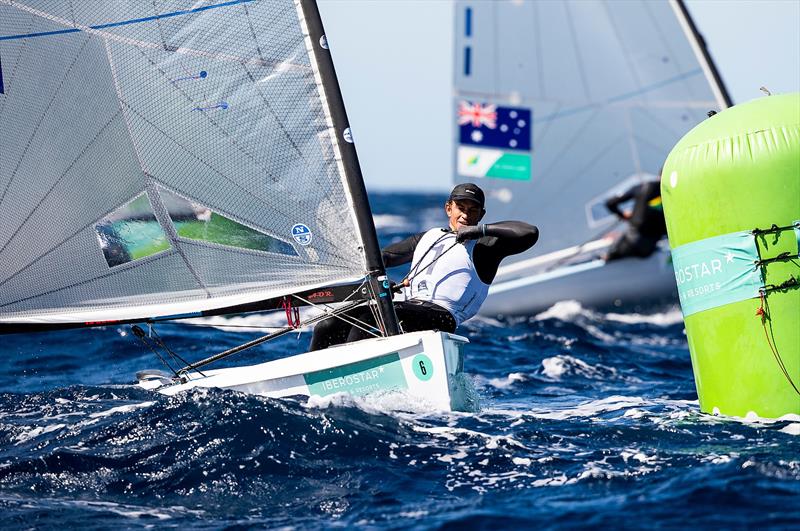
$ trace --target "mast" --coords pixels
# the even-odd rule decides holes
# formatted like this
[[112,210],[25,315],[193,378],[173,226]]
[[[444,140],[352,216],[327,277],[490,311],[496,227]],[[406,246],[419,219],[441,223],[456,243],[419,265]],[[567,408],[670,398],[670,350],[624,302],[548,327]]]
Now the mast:
[[317,67],[335,131],[337,143],[341,154],[348,190],[353,201],[358,228],[364,248],[367,270],[379,313],[385,329],[382,331],[387,335],[395,335],[399,333],[399,327],[385,270],[361,170],[349,125],[342,96],[331,55],[329,50],[316,0],[294,0],[299,3],[310,39],[309,53]]
[[711,86],[718,103],[722,109],[733,106],[732,100],[711,56],[708,50],[704,39],[698,30],[686,7],[684,0],[671,0],[671,4],[681,25],[684,30],[701,65]]

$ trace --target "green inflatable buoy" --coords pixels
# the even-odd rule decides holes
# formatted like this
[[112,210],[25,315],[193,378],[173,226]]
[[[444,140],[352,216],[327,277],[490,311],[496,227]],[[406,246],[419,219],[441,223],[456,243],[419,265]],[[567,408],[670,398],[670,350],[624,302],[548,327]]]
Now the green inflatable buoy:
[[769,419],[800,412],[800,92],[762,98],[724,110],[701,123],[684,136],[669,154],[662,172],[662,200],[701,411],[741,417],[752,413]]

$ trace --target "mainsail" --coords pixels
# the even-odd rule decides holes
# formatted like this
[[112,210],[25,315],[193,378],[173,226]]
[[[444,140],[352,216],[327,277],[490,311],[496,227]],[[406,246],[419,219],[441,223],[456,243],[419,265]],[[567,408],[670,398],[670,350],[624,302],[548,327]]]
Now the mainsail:
[[[487,190],[487,212],[492,219],[521,219],[539,225],[542,236],[534,253],[540,255],[584,244],[610,229],[617,220],[603,207],[605,198],[642,180],[655,178],[670,149],[683,134],[706,117],[708,111],[727,107],[731,103],[680,1],[652,0],[499,1],[491,2],[459,0],[456,4],[455,47],[456,181],[474,180]],[[531,257],[525,254],[508,260],[512,262]]]
[[369,211],[357,213],[353,191],[363,190],[363,182],[348,181],[345,150],[353,149],[349,130],[335,130],[337,87],[325,82],[315,50],[328,47],[323,37],[309,31],[308,9],[318,16],[314,2],[285,0],[64,2],[0,0],[0,125],[4,131],[0,163],[0,326],[18,323],[85,323],[180,315],[245,304],[303,290],[361,280],[375,267],[365,255],[365,235],[375,237]]

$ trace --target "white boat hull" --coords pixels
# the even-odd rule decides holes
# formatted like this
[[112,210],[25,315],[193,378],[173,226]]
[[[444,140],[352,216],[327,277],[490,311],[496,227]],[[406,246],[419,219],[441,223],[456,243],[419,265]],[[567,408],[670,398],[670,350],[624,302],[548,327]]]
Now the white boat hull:
[[195,371],[178,380],[165,375],[144,372],[139,375],[139,386],[167,395],[173,395],[196,387],[215,387],[278,398],[292,396],[326,396],[338,393],[357,395],[392,392],[402,392],[438,410],[463,409],[466,398],[463,394],[463,345],[469,341],[462,337],[442,332],[426,331],[365,340],[255,365],[202,371],[202,375]]
[[660,249],[648,258],[629,258],[606,262],[599,258],[587,258],[583,261],[573,259],[569,265],[533,264],[528,268],[515,268],[512,272],[497,276],[479,313],[486,316],[531,314],[543,311],[560,301],[575,300],[585,307],[600,308],[650,306],[677,301],[677,289],[669,252],[665,247]]

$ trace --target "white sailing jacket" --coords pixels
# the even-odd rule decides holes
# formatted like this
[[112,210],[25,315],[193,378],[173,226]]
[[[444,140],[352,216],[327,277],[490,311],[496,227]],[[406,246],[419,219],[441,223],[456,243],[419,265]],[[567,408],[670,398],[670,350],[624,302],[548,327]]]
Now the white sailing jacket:
[[417,245],[414,253],[410,271],[412,276],[411,285],[405,289],[406,299],[430,301],[445,308],[452,314],[458,325],[475,315],[487,297],[489,286],[479,278],[473,260],[473,252],[477,241],[473,240],[462,243],[456,243],[456,234],[446,233],[438,228],[427,231]]

